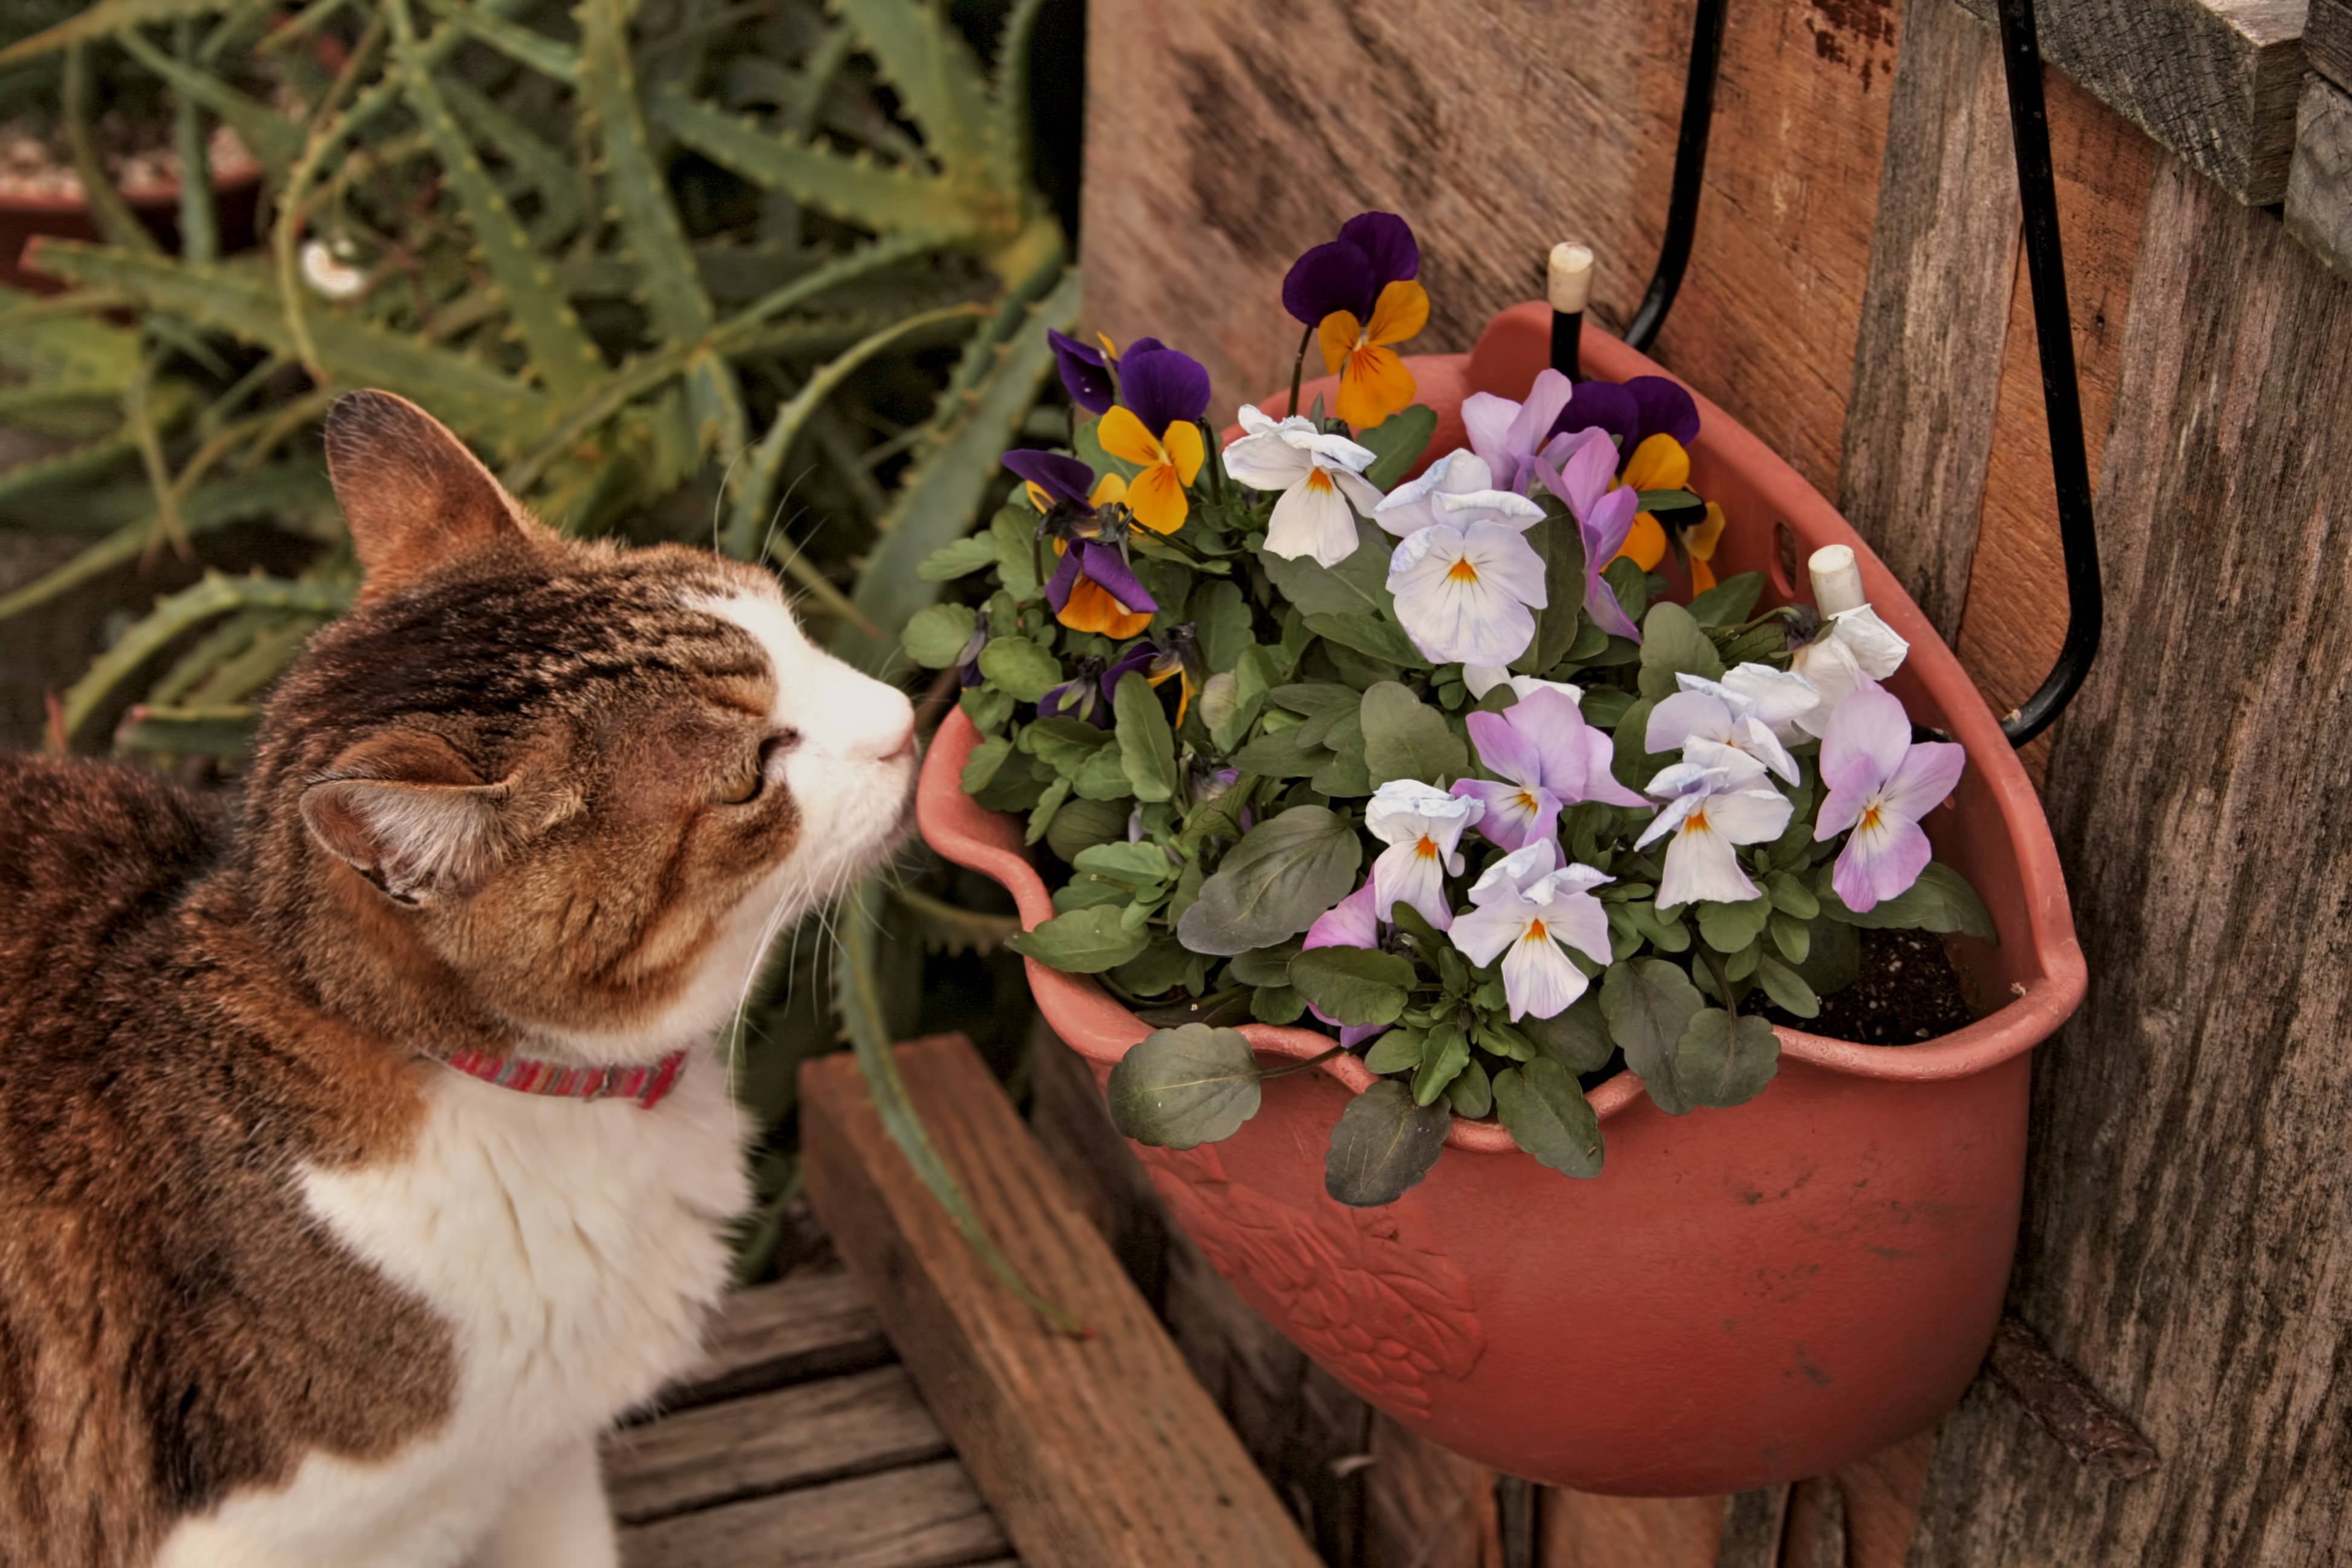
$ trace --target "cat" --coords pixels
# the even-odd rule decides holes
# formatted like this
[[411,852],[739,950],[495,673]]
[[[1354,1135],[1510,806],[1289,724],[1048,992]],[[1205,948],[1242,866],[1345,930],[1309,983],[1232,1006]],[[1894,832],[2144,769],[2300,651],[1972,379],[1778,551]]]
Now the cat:
[[726,1227],[748,1205],[744,1123],[714,1047],[776,933],[904,843],[918,750],[908,698],[815,648],[767,573],[688,548],[570,542],[534,521],[450,432],[405,400],[361,391],[338,401],[326,425],[327,466],[364,575],[352,612],[317,634],[265,704],[241,807],[232,821],[146,772],[90,763],[0,755],[0,1566],[25,1568],[610,1568],[617,1549],[595,1458],[598,1434],[693,1364],[730,1269]]

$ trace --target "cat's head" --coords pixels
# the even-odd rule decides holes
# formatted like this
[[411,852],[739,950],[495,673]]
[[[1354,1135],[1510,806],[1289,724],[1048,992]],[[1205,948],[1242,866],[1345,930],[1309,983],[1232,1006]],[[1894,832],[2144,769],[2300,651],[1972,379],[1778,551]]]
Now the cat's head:
[[631,1059],[707,1035],[724,1021],[774,934],[889,854],[905,837],[917,758],[911,707],[904,694],[834,659],[810,642],[768,573],[681,545],[637,549],[564,539],[536,522],[452,434],[410,403],[380,392],[342,397],[326,426],[330,471],[365,575],[355,610],[315,638],[268,705],[247,810],[263,841],[263,880],[310,913],[344,919],[364,952],[310,963],[323,989],[406,995],[457,1019],[492,1018],[537,1045],[591,1061]]

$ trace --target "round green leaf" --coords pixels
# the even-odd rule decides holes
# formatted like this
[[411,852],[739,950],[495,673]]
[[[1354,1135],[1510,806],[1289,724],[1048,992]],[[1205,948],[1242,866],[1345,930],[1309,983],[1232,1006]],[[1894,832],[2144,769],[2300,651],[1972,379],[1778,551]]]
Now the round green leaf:
[[950,603],[935,605],[912,616],[906,626],[903,641],[909,657],[927,668],[943,668],[957,664],[976,626],[975,612],[967,605]]
[[1752,1015],[1734,1016],[1719,1008],[1705,1008],[1694,1016],[1675,1050],[1675,1077],[1681,1090],[1694,1104],[1722,1108],[1739,1104],[1761,1092],[1776,1074],[1779,1053],[1778,1039],[1767,1020]]
[[1371,950],[1333,945],[1303,952],[1291,961],[1288,971],[1289,982],[1319,1012],[1345,1026],[1384,1026],[1394,1022],[1403,1010],[1416,975],[1412,963],[1400,956]]
[[1194,1024],[1155,1031],[1131,1047],[1110,1075],[1108,1094],[1112,1121],[1123,1134],[1140,1142],[1181,1150],[1230,1137],[1260,1108],[1260,1072],[1245,1037],[1234,1030]]
[[1053,655],[1023,636],[995,637],[985,646],[978,658],[982,675],[1019,701],[1034,702],[1063,680],[1061,667]]
[[1541,1058],[1495,1075],[1493,1093],[1497,1118],[1520,1147],[1542,1163],[1567,1175],[1588,1178],[1599,1175],[1603,1164],[1603,1144],[1597,1115],[1573,1076],[1556,1060]]
[[1198,900],[1181,915],[1178,932],[1185,946],[1196,952],[1228,956],[1279,942],[1300,933],[1352,890],[1363,854],[1360,836],[1347,819],[1320,805],[1295,806],[1255,826],[1224,856],[1216,871],[1202,883]]
[[1441,1153],[1453,1116],[1445,1103],[1417,1105],[1402,1081],[1385,1079],[1351,1100],[1334,1126],[1326,1162],[1326,1188],[1334,1200],[1353,1206],[1379,1206],[1394,1201],[1423,1179]]

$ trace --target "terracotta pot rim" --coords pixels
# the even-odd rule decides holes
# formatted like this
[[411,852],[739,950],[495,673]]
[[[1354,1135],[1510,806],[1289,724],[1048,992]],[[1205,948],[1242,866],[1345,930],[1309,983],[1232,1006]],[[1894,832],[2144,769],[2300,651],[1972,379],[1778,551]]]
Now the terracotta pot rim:
[[[2032,1048],[2065,1021],[2082,999],[2087,977],[2052,845],[2032,789],[1996,720],[1949,648],[1867,545],[1816,495],[1856,552],[1874,608],[1914,646],[1911,663],[1942,707],[1950,732],[1988,781],[1997,806],[2022,840],[2015,873],[2026,886],[2031,942],[2042,972],[2014,1000],[1963,1028],[1913,1046],[1871,1046],[1774,1026],[1783,1056],[1833,1074],[1881,1081],[1931,1082],[1974,1077]],[[917,818],[923,839],[950,861],[991,877],[1013,894],[1024,930],[1053,916],[1050,893],[1026,853],[991,840],[985,829],[1011,819],[981,806],[961,789],[960,773],[981,736],[960,709],[950,712],[926,755],[918,789]],[[1065,1033],[1069,1047],[1097,1064],[1113,1065],[1150,1029],[1090,976],[1068,974],[1024,959],[1033,993],[1058,992],[1118,1026],[1091,1037],[1078,1030]],[[1734,464],[1782,463],[1761,441],[1694,389],[1709,448]],[[1333,1037],[1312,1030],[1253,1023],[1238,1026],[1257,1054],[1303,1061],[1330,1049]],[[1588,325],[1584,339],[1586,363],[1610,380],[1667,372]],[[1496,1121],[1454,1119],[1447,1145],[1475,1152],[1518,1154],[1517,1144]],[[1641,1078],[1626,1070],[1587,1092],[1597,1116],[1604,1121],[1644,1096]],[[1332,1058],[1317,1068],[1357,1094],[1379,1079],[1352,1054]],[[1412,356],[1413,361],[1453,361],[1475,366],[1479,353],[1465,355]],[[1511,311],[1489,326],[1483,347]]]
[[[23,214],[47,216],[89,212],[89,203],[86,195],[12,194],[0,186],[0,215]],[[174,180],[160,184],[129,188],[120,192],[127,204],[135,207],[162,206],[176,203],[181,193],[181,182]],[[236,193],[259,184],[265,173],[258,163],[226,175],[216,174],[206,182],[216,195]]]

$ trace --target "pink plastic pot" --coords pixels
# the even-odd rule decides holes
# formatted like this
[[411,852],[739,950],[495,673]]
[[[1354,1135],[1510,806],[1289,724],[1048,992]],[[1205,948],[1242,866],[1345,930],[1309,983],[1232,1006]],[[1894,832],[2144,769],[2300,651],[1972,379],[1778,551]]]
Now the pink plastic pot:
[[[1262,1111],[1231,1140],[1188,1152],[1138,1149],[1191,1237],[1252,1305],[1363,1397],[1435,1441],[1507,1473],[1579,1489],[1633,1495],[1708,1495],[1821,1473],[1922,1429],[1955,1402],[1982,1361],[1999,1316],[2019,1217],[2031,1051],[2079,1005],[2085,979],[2055,852],[2035,795],[1970,680],[1904,592],[1833,508],[1753,437],[1703,398],[1693,483],[1732,519],[1715,563],[1721,574],[1765,570],[1770,603],[1793,596],[1776,530],[1793,535],[1790,563],[1832,542],[1855,549],[1872,603],[1914,649],[1892,685],[1917,719],[1948,731],[1967,748],[1969,766],[1953,801],[1927,823],[1938,856],[1967,874],[1991,910],[2000,945],[1955,939],[1951,949],[1981,1021],[1913,1047],[1873,1047],[1782,1028],[1780,1075],[1760,1097],[1737,1109],[1665,1116],[1625,1074],[1591,1093],[1606,1134],[1606,1168],[1596,1180],[1570,1181],[1519,1152],[1498,1125],[1456,1121],[1435,1171],[1393,1206],[1357,1211],[1323,1193],[1327,1134],[1347,1100],[1373,1080],[1353,1057],[1267,1084]],[[958,775],[978,736],[957,712],[936,739],[920,780],[919,824],[936,850],[1011,889],[1026,926],[1053,913],[1013,819],[979,808],[961,789]],[[1548,313],[1532,304],[1498,315],[1471,354],[1416,358],[1422,397],[1442,414],[1433,453],[1462,444],[1459,400],[1477,389],[1519,397],[1547,359]],[[1055,1030],[1103,1077],[1149,1028],[1094,982],[1030,963],[1032,989]],[[1661,371],[1638,353],[1587,330],[1587,369],[1612,381]],[[1244,1030],[1262,1056],[1303,1059],[1329,1044],[1312,1031],[1253,1026]]]

